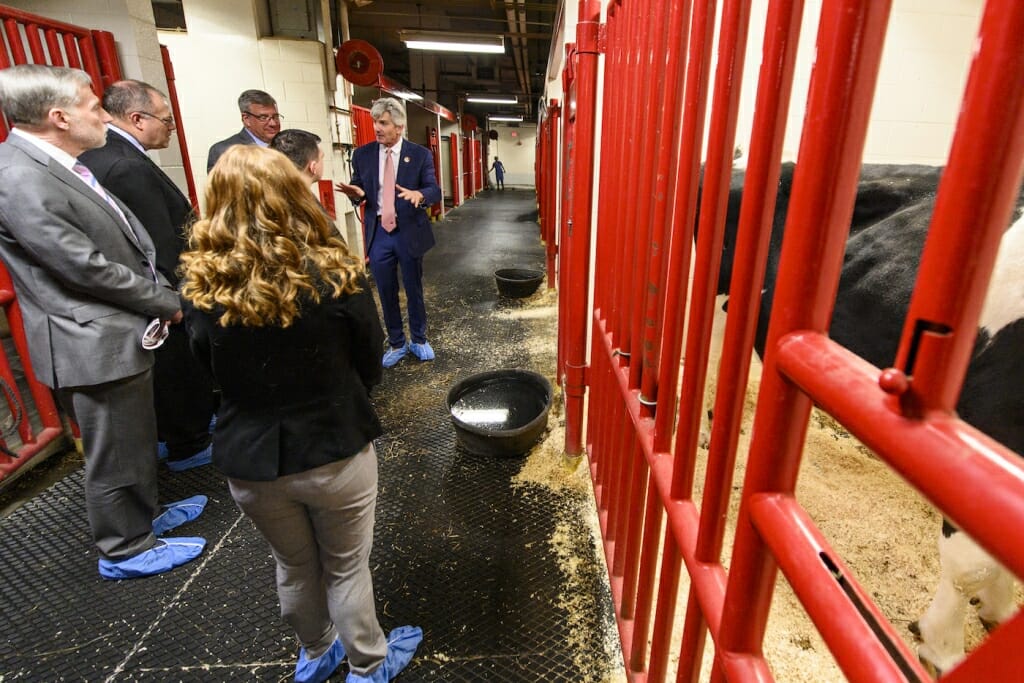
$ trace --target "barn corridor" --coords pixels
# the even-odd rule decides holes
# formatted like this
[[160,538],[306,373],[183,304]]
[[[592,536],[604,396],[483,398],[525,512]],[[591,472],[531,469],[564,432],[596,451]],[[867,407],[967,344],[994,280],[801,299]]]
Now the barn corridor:
[[[438,359],[424,364],[409,356],[388,372],[373,396],[387,433],[377,443],[380,481],[372,565],[379,617],[385,630],[411,623],[424,628],[424,642],[399,681],[569,681],[575,683],[619,680],[621,666],[605,568],[593,536],[593,500],[585,466],[571,473],[561,464],[561,415],[557,406],[550,415],[548,435],[523,459],[495,460],[471,455],[459,447],[444,404],[448,387],[467,374],[498,368],[526,368],[554,379],[557,307],[553,290],[544,289],[523,301],[498,298],[492,271],[508,265],[543,268],[544,255],[536,219],[536,197],[532,191],[483,192],[434,225],[439,245],[427,254],[424,267],[430,338]],[[80,467],[0,521],[0,563],[4,567],[0,603],[5,632],[0,649],[1,681],[290,681],[298,648],[278,614],[269,547],[234,506],[221,476],[210,466],[175,474],[161,468],[160,487],[162,503],[202,492],[211,498],[204,515],[179,533],[205,537],[209,545],[199,560],[169,573],[147,579],[114,583],[100,580],[84,514]],[[343,681],[344,666],[331,680]]]

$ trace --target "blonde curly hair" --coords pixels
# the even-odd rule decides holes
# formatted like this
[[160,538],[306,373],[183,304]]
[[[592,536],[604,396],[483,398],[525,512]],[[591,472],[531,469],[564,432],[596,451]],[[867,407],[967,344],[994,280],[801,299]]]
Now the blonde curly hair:
[[198,309],[210,312],[223,310],[218,319],[222,326],[237,324],[249,327],[275,326],[288,327],[300,316],[302,299],[319,302],[322,295],[329,293],[336,297],[359,291],[358,280],[364,266],[339,237],[293,163],[279,152],[254,145],[238,145],[228,148],[211,171],[206,191],[207,218],[194,222],[188,233],[188,250],[181,255],[181,294]]

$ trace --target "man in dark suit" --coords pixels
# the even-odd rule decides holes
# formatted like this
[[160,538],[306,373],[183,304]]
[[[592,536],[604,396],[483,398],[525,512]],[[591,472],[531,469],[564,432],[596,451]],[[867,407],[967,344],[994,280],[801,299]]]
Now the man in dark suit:
[[320,146],[321,138],[313,133],[299,129],[287,129],[279,132],[272,140],[270,147],[282,153],[290,159],[310,185],[320,180],[322,176],[324,154]]
[[[436,181],[432,154],[429,149],[402,139],[406,121],[405,109],[396,98],[382,98],[375,101],[371,109],[377,141],[357,148],[352,157],[352,184],[337,183],[336,187],[356,204],[364,204],[364,239],[370,267],[380,298],[390,347],[383,355],[383,367],[394,367],[409,351],[423,362],[436,357],[426,337],[427,326],[422,281],[422,256],[436,243],[425,208],[441,200],[441,191]],[[400,266],[406,296],[411,340],[407,344],[399,301],[399,288],[397,270]]]
[[281,120],[276,101],[272,96],[261,90],[252,89],[242,92],[238,99],[238,105],[243,125],[243,129],[238,133],[212,145],[208,154],[207,172],[209,172],[221,155],[228,147],[238,144],[256,144],[266,148],[281,128]]
[[[167,148],[175,125],[167,98],[154,87],[140,81],[126,80],[112,84],[103,95],[103,107],[114,118],[108,125],[105,146],[85,152],[79,157],[105,188],[122,200],[143,223],[156,246],[156,268],[176,290],[178,283],[177,269],[180,254],[186,244],[185,228],[193,214],[190,202],[175,184],[146,154],[146,150]],[[154,373],[155,404],[159,439],[170,470],[181,471],[211,463],[211,439],[209,427],[216,408],[216,397],[212,377],[190,352],[187,333],[182,324],[170,326],[168,337],[156,354]]]
[[153,353],[142,346],[149,321],[181,321],[179,298],[155,269],[156,252],[147,232],[128,207],[106,192],[76,156],[105,143],[107,115],[91,88],[91,79],[83,70],[23,64],[0,71],[0,106],[13,128],[7,141],[0,145],[0,256],[12,277],[30,345],[31,366],[39,380],[54,389],[58,400],[78,425],[83,439],[85,504],[93,539],[100,552],[99,573],[106,579],[137,578],[167,571],[198,557],[206,542],[201,538],[157,538],[200,513],[207,499],[200,495],[172,505],[157,517],[156,436],[152,386]]

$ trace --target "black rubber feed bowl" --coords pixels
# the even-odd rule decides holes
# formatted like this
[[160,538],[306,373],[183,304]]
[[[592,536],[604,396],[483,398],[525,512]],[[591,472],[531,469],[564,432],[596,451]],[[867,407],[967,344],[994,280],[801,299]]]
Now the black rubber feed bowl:
[[532,295],[538,288],[544,277],[544,272],[536,270],[519,268],[497,269],[494,274],[499,293],[503,296],[511,298],[524,298]]
[[449,391],[446,402],[459,441],[466,450],[477,455],[505,457],[518,457],[526,453],[545,431],[552,400],[552,389],[548,380],[540,374],[523,370],[499,370],[474,374],[454,384]]

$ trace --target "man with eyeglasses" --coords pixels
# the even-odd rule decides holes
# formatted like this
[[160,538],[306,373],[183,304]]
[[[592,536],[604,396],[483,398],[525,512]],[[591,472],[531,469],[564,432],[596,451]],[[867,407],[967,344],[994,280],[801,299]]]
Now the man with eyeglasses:
[[[168,100],[164,94],[149,84],[135,80],[123,80],[108,86],[101,102],[113,119],[107,124],[106,145],[83,153],[80,158],[104,187],[124,202],[147,229],[156,247],[156,268],[176,290],[178,283],[177,268],[180,254],[186,245],[185,228],[193,216],[191,204],[178,187],[146,153],[150,150],[167,148],[175,125]],[[179,324],[165,328],[168,333],[156,354],[154,370],[154,388],[160,455],[167,458],[167,466],[174,472],[210,464],[212,457],[210,424],[218,404],[212,378],[190,353],[187,331]]]
[[[206,544],[200,537],[166,537],[168,532],[201,514],[207,497],[197,496],[162,507],[158,503],[156,444],[152,375],[153,355],[141,342],[150,320],[181,321],[180,299],[153,265],[157,257],[147,229],[124,203],[102,186],[79,158],[87,151],[104,145],[110,117],[93,91],[90,75],[77,69],[24,64],[0,70],[0,105],[12,129],[0,148],[0,256],[12,278],[23,317],[33,369],[38,379],[50,388],[80,429],[84,454],[84,499],[92,539],[99,552],[98,573],[107,580],[128,579],[163,573],[197,558]],[[78,543],[70,539],[69,551]]]
[[238,105],[243,125],[243,129],[238,133],[211,146],[208,155],[207,172],[209,172],[226,149],[237,144],[255,144],[266,148],[281,129],[282,116],[278,112],[276,100],[270,95],[262,90],[251,89],[243,92],[238,99]]

